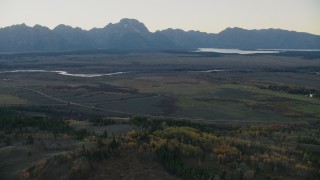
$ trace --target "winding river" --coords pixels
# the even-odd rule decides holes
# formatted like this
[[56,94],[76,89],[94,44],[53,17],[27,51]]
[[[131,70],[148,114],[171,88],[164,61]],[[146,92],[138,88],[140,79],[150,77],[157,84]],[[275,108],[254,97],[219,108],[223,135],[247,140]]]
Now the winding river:
[[60,75],[68,76],[79,77],[90,78],[94,77],[109,76],[122,74],[129,73],[127,72],[118,72],[102,74],[77,74],[69,73],[66,71],[58,71],[40,70],[13,70],[11,71],[0,71],[0,73],[32,73],[56,73]]

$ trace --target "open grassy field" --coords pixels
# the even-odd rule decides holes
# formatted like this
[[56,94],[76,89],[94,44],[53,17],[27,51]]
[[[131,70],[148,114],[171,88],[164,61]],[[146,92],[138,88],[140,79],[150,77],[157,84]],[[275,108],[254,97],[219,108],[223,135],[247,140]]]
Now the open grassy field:
[[[17,104],[52,107],[78,104],[86,106],[89,112],[91,107],[99,109],[100,113],[107,115],[125,116],[137,114],[142,115],[161,116],[175,118],[184,118],[229,121],[249,121],[282,122],[299,121],[320,118],[320,100],[316,97],[310,98],[308,93],[291,93],[260,88],[260,85],[275,85],[320,90],[320,78],[318,72],[320,68],[320,60],[316,58],[310,59],[299,56],[259,55],[234,55],[202,56],[195,54],[148,52],[150,53],[102,54],[76,55],[38,56],[8,56],[0,59],[0,103],[4,105]],[[66,76],[51,72],[3,72],[22,69],[31,70],[66,71],[70,73],[93,74],[119,72],[127,72],[119,75],[95,77],[80,77]],[[208,71],[216,69],[220,71]]]

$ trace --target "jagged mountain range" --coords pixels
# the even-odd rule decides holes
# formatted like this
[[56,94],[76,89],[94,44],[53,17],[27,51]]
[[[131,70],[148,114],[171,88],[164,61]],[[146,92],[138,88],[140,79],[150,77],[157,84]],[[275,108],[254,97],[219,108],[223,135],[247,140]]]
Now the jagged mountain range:
[[306,33],[276,29],[249,30],[238,28],[228,28],[217,34],[208,33],[196,31],[185,31],[178,29],[168,29],[151,33],[144,24],[134,19],[122,19],[119,23],[109,24],[102,28],[94,28],[88,31],[80,28],[75,28],[65,25],[59,25],[52,30],[46,27],[38,25],[31,27],[24,24],[10,26],[0,29],[0,52],[44,51],[58,51],[71,50],[94,49],[102,48],[105,49],[164,49],[168,50],[173,49],[183,49],[204,48],[208,47],[213,48],[261,49],[320,49],[320,36]]

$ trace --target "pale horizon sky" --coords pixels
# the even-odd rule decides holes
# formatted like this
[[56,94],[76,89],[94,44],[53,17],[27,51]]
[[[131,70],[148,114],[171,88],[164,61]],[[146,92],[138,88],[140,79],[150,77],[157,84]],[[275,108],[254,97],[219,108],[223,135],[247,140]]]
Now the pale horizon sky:
[[315,34],[320,35],[320,0],[197,0],[139,0],[135,1],[131,0],[0,0],[0,28],[16,24],[24,23],[30,26],[37,24],[49,27],[51,29],[60,24],[65,24],[74,27],[79,27],[88,30],[96,27],[100,28],[105,26],[109,23],[117,23],[123,18],[134,18],[144,23],[150,31],[162,30],[169,28],[177,28],[185,30],[197,30],[212,33],[218,33],[228,27],[238,27],[248,29],[258,29],[277,28]]

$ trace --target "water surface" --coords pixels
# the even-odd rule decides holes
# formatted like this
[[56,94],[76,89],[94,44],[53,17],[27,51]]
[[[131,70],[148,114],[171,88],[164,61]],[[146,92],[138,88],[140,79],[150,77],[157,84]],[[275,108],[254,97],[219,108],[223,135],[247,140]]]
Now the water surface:
[[77,74],[69,73],[66,71],[57,71],[41,70],[13,70],[11,71],[0,71],[0,73],[56,73],[60,75],[68,76],[79,77],[91,78],[94,77],[109,76],[123,74],[128,72],[118,72],[102,74]]
[[248,50],[232,49],[228,49],[210,48],[199,48],[193,52],[211,52],[227,54],[243,54],[241,55],[250,54],[275,54],[283,52],[289,52],[287,51],[294,52],[309,52],[320,51],[320,49],[266,49]]

